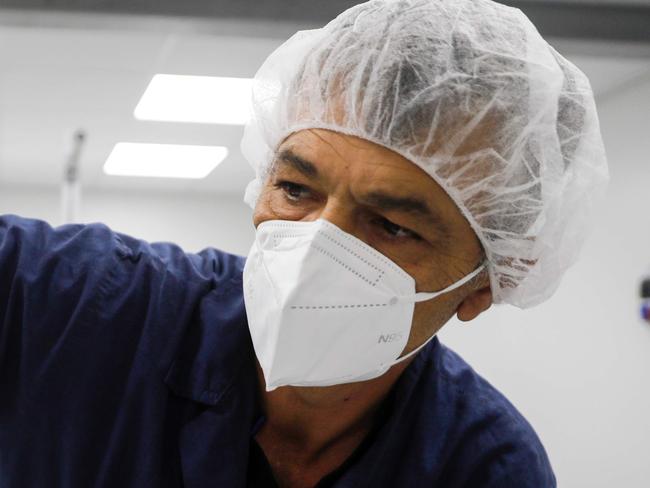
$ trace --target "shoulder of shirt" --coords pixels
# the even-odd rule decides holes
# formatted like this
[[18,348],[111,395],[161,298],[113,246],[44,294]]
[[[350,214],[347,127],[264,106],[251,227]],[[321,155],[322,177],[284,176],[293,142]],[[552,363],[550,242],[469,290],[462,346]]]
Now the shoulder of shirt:
[[119,233],[114,233],[120,258],[134,262],[146,257],[155,265],[159,266],[172,273],[180,275],[187,279],[195,279],[203,281],[221,282],[241,278],[245,260],[242,256],[226,252],[215,248],[207,247],[196,253],[186,252],[179,245],[169,242],[148,242]]
[[0,215],[0,233],[15,233],[17,245],[25,249],[28,255],[38,255],[42,257],[56,256],[65,259],[68,255],[74,257],[74,261],[80,266],[84,264],[96,265],[100,262],[117,258],[117,262],[148,264],[159,270],[164,270],[188,279],[207,280],[220,280],[241,275],[245,261],[244,257],[208,247],[197,253],[187,253],[179,246],[170,242],[149,242],[116,231],[101,223],[69,224],[53,227],[47,222],[37,219],[24,218],[16,215]]
[[[491,469],[500,471],[498,478],[512,482],[512,486],[538,486],[542,487],[555,486],[555,481],[547,454],[538,436],[531,425],[507,398],[469,365],[466,361],[451,349],[439,343],[439,347],[430,356],[431,366],[428,381],[429,392],[435,392],[436,398],[431,398],[432,402],[444,404],[453,414],[450,428],[455,429],[457,442],[457,452],[472,452],[478,464],[482,463],[481,459],[492,462],[493,466],[484,465],[475,469]],[[522,482],[519,476],[537,480],[538,485]]]

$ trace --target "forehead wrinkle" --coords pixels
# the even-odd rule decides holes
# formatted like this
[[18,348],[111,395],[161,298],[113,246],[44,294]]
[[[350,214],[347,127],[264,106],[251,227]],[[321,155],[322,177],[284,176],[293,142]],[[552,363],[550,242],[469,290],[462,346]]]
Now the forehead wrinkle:
[[357,137],[349,136],[344,136],[340,134],[333,132],[330,135],[330,131],[318,129],[310,129],[309,133],[320,140],[323,144],[327,145],[330,149],[344,164],[349,165],[348,157],[340,152],[334,143],[328,140],[321,132],[328,134],[333,137],[337,137],[345,143],[354,147],[353,143]]

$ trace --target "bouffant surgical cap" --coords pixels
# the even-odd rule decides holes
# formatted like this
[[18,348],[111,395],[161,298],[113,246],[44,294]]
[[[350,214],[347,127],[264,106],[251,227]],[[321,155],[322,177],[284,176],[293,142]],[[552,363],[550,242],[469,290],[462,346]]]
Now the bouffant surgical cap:
[[421,168],[448,193],[477,235],[485,251],[494,303],[508,303],[524,308],[543,302],[555,291],[566,268],[574,262],[587,229],[593,205],[602,194],[609,175],[592,90],[585,75],[550,46],[521,11],[487,0],[374,0],[350,8],[321,29],[298,32],[269,56],[257,73],[253,85],[253,112],[244,132],[242,151],[257,173],[247,190],[246,201],[254,206],[280,144],[290,133],[309,128],[323,128],[365,139],[395,151]]

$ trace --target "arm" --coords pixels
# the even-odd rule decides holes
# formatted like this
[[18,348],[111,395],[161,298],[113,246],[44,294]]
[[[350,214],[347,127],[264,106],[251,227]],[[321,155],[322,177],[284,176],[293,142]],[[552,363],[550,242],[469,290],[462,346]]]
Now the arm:
[[186,329],[192,325],[203,299],[215,288],[228,283],[239,271],[241,259],[211,249],[199,255],[189,255],[173,244],[151,244],[110,231],[107,227],[99,224],[66,226],[54,229],[45,223],[6,215],[0,218],[0,486],[84,487],[89,486],[131,486],[106,479],[131,478],[134,486],[147,486],[148,476],[159,466],[161,453],[159,446],[169,392],[163,381]]
[[[85,355],[89,366],[102,360],[109,363],[116,353],[126,354],[131,348],[131,341],[140,341],[140,346],[154,351],[160,365],[168,358],[163,353],[165,342],[172,342],[182,333],[181,326],[189,320],[197,299],[238,272],[242,264],[238,257],[212,250],[196,255],[186,254],[176,245],[165,243],[152,244],[116,233],[102,224],[70,225],[54,228],[44,222],[12,216],[0,216],[0,409],[3,400],[34,385],[36,378],[43,378],[74,356],[80,362]],[[170,329],[169,324],[178,324],[178,328]]]
[[115,260],[115,243],[113,235],[109,229],[100,225],[70,225],[54,229],[45,222],[20,218],[15,216],[0,216],[0,385],[6,388],[20,380],[21,375],[38,366],[39,358],[65,341],[69,321],[105,286],[108,271]]

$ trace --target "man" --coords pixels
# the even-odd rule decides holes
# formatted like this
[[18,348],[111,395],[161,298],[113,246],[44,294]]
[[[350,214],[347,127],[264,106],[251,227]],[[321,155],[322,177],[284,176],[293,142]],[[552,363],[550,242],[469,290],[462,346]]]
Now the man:
[[11,216],[0,218],[0,486],[23,487],[200,487],[275,486],[298,487],[552,487],[556,483],[546,453],[531,427],[502,395],[434,337],[451,316],[470,322],[496,302],[526,307],[550,297],[577,250],[590,203],[608,177],[592,94],[585,76],[547,45],[520,11],[485,0],[376,0],[349,9],[322,29],[298,33],[269,57],[256,76],[253,115],[241,147],[258,172],[245,197],[254,207],[255,241],[247,260],[212,249],[189,255],[171,244],[148,244],[94,225],[51,228],[44,223]]

